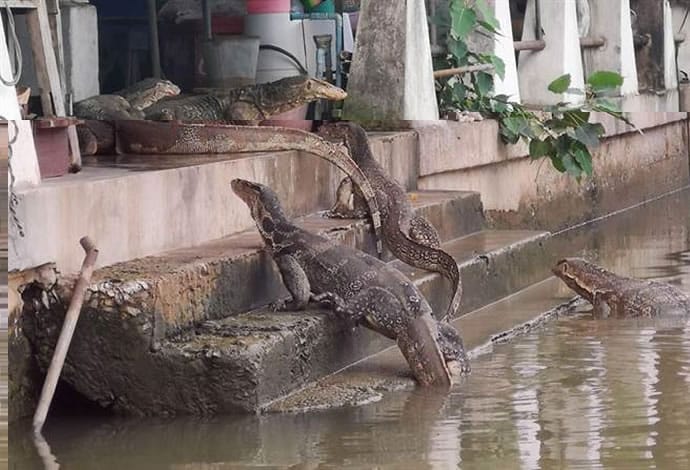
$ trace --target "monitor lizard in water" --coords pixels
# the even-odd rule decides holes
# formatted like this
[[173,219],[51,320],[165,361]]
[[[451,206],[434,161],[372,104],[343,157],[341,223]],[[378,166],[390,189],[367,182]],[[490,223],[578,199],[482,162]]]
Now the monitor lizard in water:
[[396,269],[365,253],[342,245],[299,228],[287,218],[274,191],[263,185],[235,178],[231,183],[232,189],[247,205],[268,251],[278,266],[284,283],[293,298],[282,307],[288,310],[303,310],[311,300],[331,308],[334,313],[348,322],[363,325],[396,341],[418,382],[422,385],[450,386],[451,382],[450,368],[469,372],[469,362],[459,335],[448,323],[441,323],[434,319],[431,308],[414,284]]
[[[462,287],[459,270],[455,259],[440,248],[440,237],[431,223],[423,217],[414,214],[405,190],[398,182],[388,176],[372,154],[365,130],[351,121],[323,124],[318,132],[323,136],[342,142],[348,150],[351,157],[367,176],[375,193],[381,213],[383,239],[394,256],[411,266],[437,272],[451,281],[453,288],[453,297],[442,320],[452,318],[458,310],[461,301]],[[330,216],[346,218],[360,218],[366,216],[367,206],[363,204],[362,196],[346,177],[339,187],[335,206],[330,212]]]
[[593,305],[593,313],[596,318],[618,317],[652,317],[664,315],[690,315],[690,296],[669,284],[660,282],[640,280],[621,276],[580,258],[568,258],[559,261],[553,270],[554,274],[573,290]]

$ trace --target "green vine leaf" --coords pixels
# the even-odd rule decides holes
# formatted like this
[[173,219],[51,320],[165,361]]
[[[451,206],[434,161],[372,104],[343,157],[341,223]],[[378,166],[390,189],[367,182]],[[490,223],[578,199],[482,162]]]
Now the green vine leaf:
[[488,4],[485,0],[477,0],[475,4],[481,15],[483,20],[479,22],[483,27],[492,32],[497,33],[500,28],[500,24],[495,16],[492,8]]
[[454,39],[465,39],[476,26],[477,18],[476,12],[471,8],[467,7],[460,3],[456,2],[451,5],[450,11],[452,28],[451,35]]
[[570,86],[571,78],[570,74],[566,74],[559,77],[553,81],[548,85],[548,90],[556,94],[561,94],[567,91]]
[[581,147],[579,146],[574,150],[573,155],[580,167],[587,176],[591,176],[593,173],[592,157],[589,151],[586,147]]
[[592,90],[596,93],[615,89],[623,84],[623,77],[618,73],[610,71],[597,71],[590,75],[587,80],[587,84],[591,86]]
[[547,156],[553,152],[553,140],[549,139],[543,141],[537,138],[530,140],[529,149],[530,158],[535,159]]

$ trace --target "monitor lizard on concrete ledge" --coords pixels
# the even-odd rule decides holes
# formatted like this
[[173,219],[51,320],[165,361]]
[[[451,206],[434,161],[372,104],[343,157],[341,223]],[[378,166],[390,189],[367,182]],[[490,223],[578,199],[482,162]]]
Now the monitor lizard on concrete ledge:
[[[336,122],[322,125],[319,131],[321,135],[344,143],[349,151],[351,157],[367,176],[375,193],[381,213],[383,238],[393,255],[409,265],[427,270],[438,272],[452,282],[454,292],[447,311],[442,319],[452,318],[458,310],[462,295],[462,287],[459,270],[456,262],[452,256],[440,249],[440,237],[431,223],[423,217],[414,214],[405,190],[398,182],[388,176],[372,154],[365,130],[360,126],[351,122]],[[360,218],[366,216],[366,206],[351,182],[346,179],[339,185],[336,203],[331,212],[332,216],[346,218]]]
[[74,115],[86,121],[77,127],[81,151],[82,155],[93,155],[99,153],[107,153],[114,151],[114,133],[113,120],[143,120],[145,116],[143,110],[165,97],[175,96],[180,93],[180,89],[170,81],[152,78],[147,78],[113,94],[97,95],[75,103],[74,108]]
[[360,189],[370,213],[376,239],[377,252],[381,257],[383,250],[382,243],[381,220],[377,199],[367,177],[344,150],[313,133],[290,128],[263,126],[244,126],[217,124],[203,124],[183,123],[178,121],[168,122],[140,121],[116,121],[117,152],[128,154],[170,154],[174,155],[285,151],[289,150],[306,152],[333,163],[351,178]]
[[148,79],[114,95],[99,95],[75,104],[75,115],[80,118],[101,121],[88,123],[81,129],[80,139],[83,155],[112,153],[114,140],[111,120],[147,120],[202,122],[226,122],[243,121],[237,124],[257,124],[263,120],[299,107],[318,99],[325,99],[334,101],[343,100],[347,95],[343,90],[324,81],[301,75],[286,78],[273,82],[231,89],[221,94],[178,96],[179,88],[167,81]]
[[469,372],[469,364],[460,336],[449,324],[442,325],[434,319],[431,308],[414,284],[397,270],[365,253],[342,245],[299,228],[286,217],[276,194],[266,186],[235,178],[231,183],[233,191],[246,203],[269,252],[278,266],[284,283],[293,298],[283,307],[290,310],[303,310],[311,300],[327,305],[334,313],[350,323],[361,324],[396,341],[418,382],[424,386],[450,386],[452,382],[449,367],[459,367],[461,372]]
[[327,82],[303,75],[284,78],[273,82],[225,90],[221,93],[175,97],[162,100],[145,110],[146,119],[151,120],[171,121],[176,120],[195,122],[259,121],[294,109],[319,99],[338,101],[344,100],[347,96],[345,91]]

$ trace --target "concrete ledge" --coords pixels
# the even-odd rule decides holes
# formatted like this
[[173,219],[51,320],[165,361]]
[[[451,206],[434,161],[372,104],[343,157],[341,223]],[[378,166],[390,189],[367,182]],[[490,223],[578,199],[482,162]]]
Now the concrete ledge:
[[[528,148],[523,142],[513,145],[505,145],[500,141],[498,121],[492,120],[474,122],[434,121],[414,121],[412,126],[418,134],[419,146],[419,176],[423,177],[451,171],[462,170],[500,163],[528,156]],[[652,130],[660,126],[671,125],[687,119],[687,113],[633,113],[628,116],[639,130]],[[603,113],[593,113],[591,121],[603,124],[608,138],[636,132],[636,129]]]
[[665,125],[648,128],[643,135],[630,133],[608,138],[594,152],[594,177],[579,183],[571,178],[526,157],[512,158],[492,164],[424,176],[419,181],[420,189],[460,189],[480,192],[487,216],[493,227],[502,228],[516,227],[549,230],[558,230],[612,211],[628,207],[651,197],[685,186],[690,183],[689,162],[687,152],[687,121],[677,121]]

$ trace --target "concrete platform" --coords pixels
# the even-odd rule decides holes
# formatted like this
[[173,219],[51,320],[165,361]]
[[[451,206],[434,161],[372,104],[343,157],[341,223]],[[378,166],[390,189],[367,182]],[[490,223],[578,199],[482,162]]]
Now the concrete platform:
[[[103,270],[85,307],[63,373],[63,379],[84,396],[116,412],[141,415],[204,414],[257,410],[273,400],[388,346],[390,341],[367,330],[346,331],[339,322],[321,310],[296,313],[273,313],[262,310],[231,316],[231,302],[251,293],[247,300],[255,302],[272,300],[284,292],[270,263],[262,255],[251,261],[249,254],[257,240],[252,233],[236,237],[237,245],[235,263],[244,267],[236,273],[243,276],[241,281],[216,282],[233,263],[219,269],[209,258],[194,264],[198,270],[191,273],[183,263],[176,266],[146,262],[162,272],[157,281],[131,279],[116,288],[115,283],[106,281],[105,274],[115,279],[115,270]],[[479,232],[444,244],[459,261],[469,305],[483,305],[504,294],[505,290],[494,286],[523,286],[547,276],[552,260],[540,249],[545,233],[522,232]],[[31,341],[42,368],[48,364],[64,313],[60,299],[66,299],[68,286],[60,285],[55,299],[48,295],[49,310],[41,305],[42,291],[31,292],[28,296],[38,311],[24,315],[24,332]],[[451,295],[440,276],[414,274],[415,282],[425,293],[436,310]],[[206,286],[213,284],[220,289],[242,285],[242,292],[227,290],[223,299]],[[262,286],[252,284],[253,273],[262,273]],[[202,266],[208,266],[206,285],[199,284],[204,275]],[[503,267],[513,261],[518,265],[514,268]],[[131,276],[122,268],[118,272]]]

